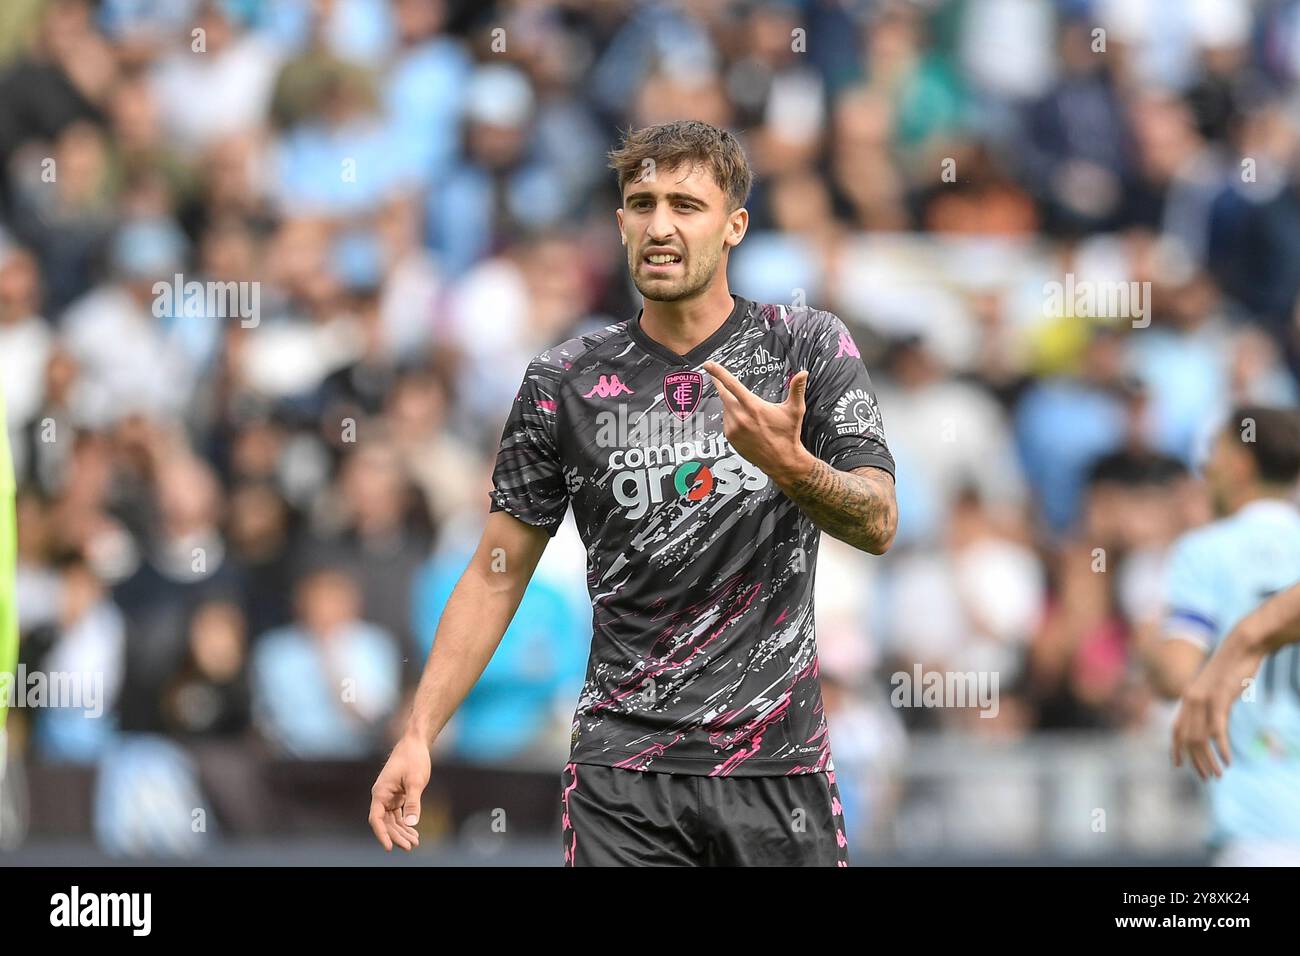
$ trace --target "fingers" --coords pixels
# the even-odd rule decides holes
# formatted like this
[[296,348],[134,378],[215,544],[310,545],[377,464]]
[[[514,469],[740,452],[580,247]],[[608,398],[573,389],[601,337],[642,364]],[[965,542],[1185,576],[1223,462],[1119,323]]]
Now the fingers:
[[391,811],[385,814],[385,823],[387,832],[392,843],[410,853],[412,846],[410,841],[401,827],[392,816]]
[[744,405],[742,399],[732,391],[727,382],[722,376],[733,378],[723,369],[714,362],[706,362],[703,367],[708,370],[723,406],[724,431],[730,437],[729,429],[736,426],[744,414]]
[[1221,777],[1221,770],[1210,745],[1209,722],[1207,718],[1207,703],[1199,699],[1193,700],[1184,699],[1175,724],[1173,739],[1173,761],[1175,767],[1181,767],[1184,752],[1201,780],[1208,780],[1211,775]]
[[399,808],[401,814],[398,818],[403,825],[414,832],[414,827],[418,825],[421,811],[421,799],[423,790],[428,780],[422,776],[408,776],[404,781],[404,788],[405,798]]
[[801,370],[790,379],[786,402],[798,413],[801,421],[805,410],[805,396],[809,371]]
[[408,827],[415,827],[419,823],[420,805],[420,791],[412,787],[407,789],[407,794],[402,811],[402,822]]
[[1202,779],[1208,780],[1210,775],[1220,777],[1222,773],[1209,742],[1205,740],[1198,744],[1198,752],[1200,765],[1204,768]]
[[401,827],[401,831],[414,848],[419,846],[420,839],[418,830],[413,827],[404,824],[398,819],[396,823]]
[[1187,737],[1191,758],[1201,780],[1208,780],[1210,775],[1219,776],[1218,765],[1210,748],[1208,730],[1204,704],[1199,701],[1189,708],[1189,730]]
[[[716,388],[726,407],[729,401],[746,408],[757,402],[772,404],[761,399],[752,392],[732,374],[716,362],[710,361],[701,364],[713,380]],[[809,373],[805,368],[792,376],[789,383],[786,402],[790,403],[802,413],[804,409],[806,389]]]
[[387,812],[385,821],[388,833],[393,842],[408,852],[419,845],[419,837],[417,832],[411,827],[404,824],[399,816],[401,810],[395,809]]
[[403,811],[400,805],[391,809],[384,806],[377,797],[372,801],[369,821],[372,831],[386,851],[391,852],[394,844],[409,852],[419,845],[419,834],[413,827],[406,824],[401,815]]
[[395,789],[390,785],[381,786],[378,782],[372,792],[372,800],[368,821],[376,837],[388,853],[396,845],[409,852],[419,845],[419,836],[414,825],[418,823],[422,786],[403,785],[401,789]]
[[376,797],[372,801],[368,820],[372,830],[378,840],[387,852],[391,852],[393,843],[392,839],[388,831],[386,812],[380,800]]
[[1230,766],[1231,758],[1227,728],[1227,713],[1215,713],[1213,720],[1213,728],[1211,736],[1222,760],[1224,768]]
[[716,362],[708,361],[702,365],[712,378],[721,396],[731,399],[742,404],[753,396],[745,386],[729,372]]
[[1197,702],[1184,697],[1182,706],[1178,712],[1178,721],[1174,725],[1174,766],[1182,766],[1184,752],[1198,778],[1205,779],[1205,737],[1200,706]]
[[402,793],[406,794],[406,799],[395,801],[394,809],[399,810],[400,814],[399,820],[409,827],[415,827],[420,821],[420,797],[424,795],[424,788],[429,785],[428,775],[420,773],[416,770],[408,770],[406,774],[402,774]]

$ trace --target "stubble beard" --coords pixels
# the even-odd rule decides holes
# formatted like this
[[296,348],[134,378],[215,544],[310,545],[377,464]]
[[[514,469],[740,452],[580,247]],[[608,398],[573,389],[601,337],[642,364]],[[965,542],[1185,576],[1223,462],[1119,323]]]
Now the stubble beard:
[[629,262],[629,267],[634,284],[644,299],[660,302],[676,302],[696,296],[711,283],[717,268],[718,258],[708,263],[702,263],[698,270],[690,271],[679,280],[670,284],[657,279],[644,284],[638,270],[639,259],[634,262]]

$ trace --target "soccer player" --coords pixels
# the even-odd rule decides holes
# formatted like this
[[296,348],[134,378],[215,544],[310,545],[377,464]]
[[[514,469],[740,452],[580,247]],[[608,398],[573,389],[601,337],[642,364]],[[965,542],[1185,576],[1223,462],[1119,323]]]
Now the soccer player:
[[1250,687],[1265,657],[1287,645],[1300,643],[1300,583],[1270,598],[1240,621],[1220,644],[1184,692],[1172,735],[1173,745],[1172,757],[1175,767],[1181,767],[1184,757],[1191,763],[1202,780],[1224,775],[1210,743],[1216,748],[1225,768],[1231,765],[1231,749],[1228,738],[1227,724],[1232,705],[1245,688]]
[[505,426],[493,475],[489,520],[477,551],[442,615],[406,730],[372,789],[371,827],[385,848],[416,846],[419,799],[430,773],[429,746],[480,674],[507,626],[539,556],[570,506],[587,549],[594,638],[561,784],[565,865],[847,865],[847,846],[819,682],[812,590],[821,529],[873,555],[890,547],[897,523],[892,461],[868,374],[847,328],[835,315],[810,308],[760,304],[728,291],[728,252],[745,238],[752,173],[737,139],[724,130],[690,120],[630,132],[610,157],[623,197],[616,216],[632,278],[645,302],[638,316],[545,349],[530,362]]
[[[1179,764],[1183,742],[1203,737],[1202,724],[1215,729],[1221,753],[1233,756],[1232,772],[1222,775],[1207,748],[1191,750],[1194,764],[1201,777],[1214,776],[1209,793],[1213,827],[1211,842],[1218,864],[1300,862],[1300,645],[1284,642],[1276,607],[1270,607],[1261,618],[1270,631],[1260,632],[1260,614],[1251,615],[1261,602],[1300,581],[1300,513],[1294,497],[1300,470],[1300,411],[1249,406],[1237,409],[1216,438],[1204,472],[1221,519],[1183,535],[1173,546],[1168,573],[1163,638],[1152,651],[1150,663],[1154,687],[1168,697],[1184,697],[1175,731],[1174,760]],[[1232,695],[1242,694],[1242,703],[1228,714]]]

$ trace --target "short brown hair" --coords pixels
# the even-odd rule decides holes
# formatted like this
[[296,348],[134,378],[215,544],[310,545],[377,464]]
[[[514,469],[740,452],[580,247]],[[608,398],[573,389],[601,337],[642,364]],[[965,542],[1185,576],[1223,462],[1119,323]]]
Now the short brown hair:
[[[1252,457],[1261,481],[1272,484],[1293,485],[1300,476],[1300,413],[1292,408],[1270,407],[1259,405],[1244,405],[1234,409],[1226,427],[1230,436],[1241,441]],[[1253,427],[1250,441],[1246,441],[1242,435],[1248,424]]]
[[621,146],[609,152],[609,167],[617,172],[620,195],[627,184],[641,175],[648,159],[658,168],[671,169],[681,165],[706,165],[728,200],[731,211],[742,206],[748,197],[753,181],[753,173],[738,139],[727,130],[697,120],[684,120],[626,131]]

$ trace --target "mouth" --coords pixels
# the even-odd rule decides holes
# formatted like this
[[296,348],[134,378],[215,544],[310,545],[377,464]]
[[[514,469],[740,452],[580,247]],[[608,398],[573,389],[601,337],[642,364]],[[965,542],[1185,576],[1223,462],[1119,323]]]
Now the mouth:
[[657,272],[664,272],[669,271],[682,263],[682,257],[676,253],[666,252],[657,252],[643,255],[642,264],[648,271]]

